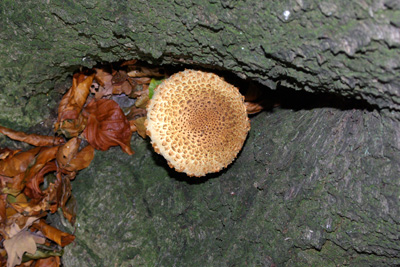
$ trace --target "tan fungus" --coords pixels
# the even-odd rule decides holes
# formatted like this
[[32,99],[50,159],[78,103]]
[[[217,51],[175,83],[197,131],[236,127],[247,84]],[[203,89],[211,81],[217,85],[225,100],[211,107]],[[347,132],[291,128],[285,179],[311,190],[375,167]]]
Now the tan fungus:
[[171,167],[190,176],[203,176],[208,173],[217,172],[226,167],[234,160],[242,147],[250,127],[243,98],[238,89],[215,74],[192,70],[186,70],[173,75],[158,86],[147,107],[147,116],[146,123],[147,133],[150,137],[155,151],[165,157]]

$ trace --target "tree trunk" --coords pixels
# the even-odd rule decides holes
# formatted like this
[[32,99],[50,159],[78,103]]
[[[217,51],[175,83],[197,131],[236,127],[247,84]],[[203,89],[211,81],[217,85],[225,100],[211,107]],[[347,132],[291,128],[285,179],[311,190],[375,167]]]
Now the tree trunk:
[[[177,65],[189,68],[194,66],[231,73],[262,90],[278,107],[252,117],[249,138],[235,163],[223,172],[200,179],[188,178],[169,169],[164,159],[153,152],[148,141],[135,137],[131,140],[136,154],[130,157],[117,148],[107,152],[98,152],[91,166],[81,172],[73,183],[73,192],[78,202],[76,245],[67,246],[63,259],[65,266],[134,266],[138,265],[183,266],[191,265],[216,266],[246,265],[277,266],[367,265],[382,266],[399,265],[400,201],[399,193],[400,179],[400,129],[399,120],[400,100],[398,71],[400,62],[400,5],[394,0],[368,1],[306,1],[298,0],[276,1],[156,1],[26,1],[4,0],[0,4],[0,110],[0,124],[18,129],[26,129],[42,124],[51,126],[55,108],[68,83],[67,78],[81,67],[135,58],[155,64]],[[62,224],[56,217],[54,224]]]

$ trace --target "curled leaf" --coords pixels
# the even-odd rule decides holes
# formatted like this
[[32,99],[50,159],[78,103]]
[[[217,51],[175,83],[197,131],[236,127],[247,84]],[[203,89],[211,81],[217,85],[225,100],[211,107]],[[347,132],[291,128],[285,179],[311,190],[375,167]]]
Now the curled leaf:
[[160,68],[150,68],[142,66],[138,66],[134,65],[129,67],[131,68],[130,69],[128,73],[127,72],[128,76],[133,77],[160,77],[164,76],[164,71]]
[[69,244],[74,241],[75,237],[74,235],[69,234],[47,224],[46,223],[43,219],[42,219],[32,225],[34,228],[42,232],[44,236],[45,236],[51,240],[52,240],[62,247],[63,247]]
[[11,157],[9,157],[4,160],[0,161],[0,175],[8,176],[9,177],[13,177],[23,172],[25,172],[29,164],[30,164],[37,154],[41,149],[41,147],[37,147],[27,151],[18,153]]
[[147,94],[143,94],[141,95],[137,98],[137,99],[135,103],[135,105],[137,108],[146,109],[146,107],[149,101],[149,95]]
[[99,83],[99,87],[97,88],[91,88],[91,93],[93,93],[94,94],[96,99],[100,99],[104,96],[108,96],[112,94],[113,92],[113,86],[112,81],[113,77],[111,73],[106,71],[105,70],[100,68],[97,68],[93,70],[97,71],[96,72],[95,76],[95,80]]
[[90,164],[94,157],[94,147],[90,145],[89,145],[85,147],[74,156],[71,160],[68,165],[65,166],[65,170],[70,171],[78,171],[82,169],[87,168]]
[[24,191],[25,195],[32,199],[38,199],[42,198],[44,194],[40,188],[40,184],[43,183],[44,179],[44,175],[51,172],[55,172],[57,169],[57,167],[54,161],[50,162],[49,162],[39,171],[30,179],[27,181],[26,188]]
[[57,153],[56,157],[57,161],[58,164],[61,169],[65,169],[69,164],[69,163],[76,155],[78,151],[80,143],[81,142],[79,138],[75,137],[71,139],[67,142],[67,143],[60,147],[60,148]]
[[[78,119],[80,113],[83,107],[90,92],[90,87],[94,78],[94,74],[87,76],[81,73],[76,73],[73,77],[73,84],[72,86],[62,99],[59,105],[58,112],[58,117],[57,121],[55,125],[55,131],[59,131],[65,128],[60,128],[64,125],[62,123],[66,120],[74,120]],[[81,125],[81,123],[76,123],[77,125]]]
[[245,102],[244,105],[245,105],[247,114],[254,114],[262,111],[263,109],[264,111],[264,106],[262,102]]
[[35,158],[35,159],[34,163],[30,166],[25,175],[25,178],[27,181],[41,170],[46,163],[55,159],[59,147],[43,147]]
[[87,119],[81,114],[80,113],[77,119],[68,119],[63,121],[59,123],[56,123],[57,133],[64,135],[67,138],[75,137],[79,135],[84,129],[86,126]]
[[64,143],[64,139],[61,137],[46,136],[34,134],[27,134],[23,132],[15,131],[11,129],[1,126],[0,127],[0,133],[4,134],[5,135],[14,140],[20,141],[36,146],[52,146],[59,145],[63,143]]
[[[133,123],[135,127],[135,131],[137,131],[139,135],[143,138],[146,138],[146,128],[144,124],[146,117],[141,117],[133,121]],[[132,126],[131,124],[131,128],[132,130]]]
[[13,157],[14,155],[21,151],[22,150],[12,150],[8,148],[3,148],[1,149],[0,150],[0,160],[5,160],[5,159]]
[[131,155],[133,154],[130,145],[131,134],[130,125],[122,110],[115,101],[107,99],[101,99],[97,101],[93,100],[85,107],[85,113],[88,118],[88,122],[83,134],[90,144],[96,149],[104,151],[110,147],[120,145],[123,151]]
[[69,199],[63,203],[62,202],[62,206],[61,206],[64,217],[73,225],[75,224],[76,217],[77,203],[75,198],[72,194]]

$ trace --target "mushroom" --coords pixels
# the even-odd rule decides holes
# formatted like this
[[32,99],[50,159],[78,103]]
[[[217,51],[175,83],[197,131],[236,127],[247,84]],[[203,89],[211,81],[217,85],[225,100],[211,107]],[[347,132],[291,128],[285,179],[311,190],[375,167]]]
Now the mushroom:
[[226,167],[234,160],[242,147],[250,127],[244,103],[244,98],[236,87],[226,82],[220,77],[212,73],[193,70],[186,70],[173,75],[157,87],[152,98],[149,102],[147,108],[147,118],[145,124],[148,136],[150,136],[152,145],[157,153],[161,154],[168,162],[169,166],[179,172],[183,172],[190,176],[203,176],[209,173],[217,172]]

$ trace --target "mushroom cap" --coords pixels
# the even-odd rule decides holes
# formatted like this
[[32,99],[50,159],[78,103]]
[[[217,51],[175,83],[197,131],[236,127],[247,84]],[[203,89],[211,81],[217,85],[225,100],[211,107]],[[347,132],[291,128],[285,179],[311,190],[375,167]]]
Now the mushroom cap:
[[234,160],[242,147],[250,127],[249,121],[244,103],[244,97],[240,94],[238,89],[215,74],[192,70],[185,71],[174,74],[157,87],[147,107],[147,118],[145,124],[153,146],[156,152],[164,156],[171,168],[175,168],[179,172],[184,172],[188,175],[200,177],[213,172],[217,172],[226,167]]

